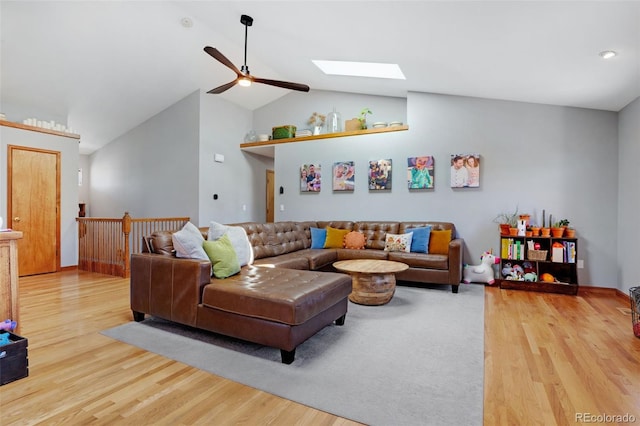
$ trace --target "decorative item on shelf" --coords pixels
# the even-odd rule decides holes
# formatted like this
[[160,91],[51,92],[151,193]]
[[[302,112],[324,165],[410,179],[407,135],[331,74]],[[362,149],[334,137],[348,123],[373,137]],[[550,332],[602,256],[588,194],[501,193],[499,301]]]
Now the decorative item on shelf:
[[342,122],[341,113],[337,112],[335,106],[332,112],[328,113],[326,117],[326,125],[327,133],[335,133],[342,132]]
[[272,127],[272,136],[273,140],[278,139],[290,138],[295,137],[296,133],[296,126],[290,125],[284,125],[282,126]]
[[551,228],[547,227],[544,227],[540,229],[540,236],[543,237],[550,237],[551,232]]
[[519,217],[520,220],[524,220],[525,222],[525,226],[528,227],[530,226],[530,214],[520,214]]
[[389,123],[389,127],[398,127],[403,125],[403,122],[399,121],[393,121]]
[[360,122],[360,127],[362,130],[367,129],[366,117],[368,114],[372,114],[372,111],[368,108],[363,108],[360,113],[360,117],[358,118]]
[[244,141],[247,142],[253,142],[257,141],[257,135],[255,131],[254,130],[250,130],[245,136]]
[[375,122],[372,124],[372,128],[382,128],[387,127],[387,123],[385,122]]
[[530,227],[532,234],[533,237],[536,237],[540,235],[540,232],[541,228],[535,225]]
[[353,118],[353,119],[345,121],[345,131],[353,131],[360,130],[361,128],[361,123],[359,119],[357,118]]
[[565,228],[559,223],[561,222],[556,222],[551,225],[551,236],[555,238],[560,238],[563,236]]
[[571,227],[567,227],[565,230],[565,237],[568,238],[575,238],[576,232],[575,228]]
[[318,113],[314,112],[308,120],[307,123],[308,124],[313,127],[313,135],[317,135],[321,134],[322,128],[325,124],[326,116]]
[[545,261],[547,256],[548,251],[546,250],[533,250],[529,249],[527,252],[527,257],[529,260],[536,261]]

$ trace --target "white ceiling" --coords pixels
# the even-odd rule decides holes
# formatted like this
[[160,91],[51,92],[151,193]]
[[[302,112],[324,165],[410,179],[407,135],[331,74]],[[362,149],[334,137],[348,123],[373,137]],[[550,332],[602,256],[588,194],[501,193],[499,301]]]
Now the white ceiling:
[[[206,91],[232,80],[236,75],[202,51],[206,44],[217,48],[239,67],[243,63],[244,27],[240,22],[241,13],[254,17],[254,25],[249,28],[247,64],[254,76],[308,84],[314,90],[329,90],[405,97],[408,90],[618,111],[640,95],[640,2],[607,1],[296,1],[123,1],[0,1],[1,34],[1,105],[21,106],[22,110],[49,111],[54,115],[67,118],[69,126],[82,135],[81,153],[90,153],[199,88]],[[407,79],[403,81],[325,76],[312,64],[311,59],[344,60],[399,63]],[[235,87],[219,96],[253,110],[289,92],[282,89],[255,84],[250,89]],[[601,50],[614,49],[620,54],[607,62],[597,55]],[[180,24],[183,17],[192,19],[194,27],[186,28]]]

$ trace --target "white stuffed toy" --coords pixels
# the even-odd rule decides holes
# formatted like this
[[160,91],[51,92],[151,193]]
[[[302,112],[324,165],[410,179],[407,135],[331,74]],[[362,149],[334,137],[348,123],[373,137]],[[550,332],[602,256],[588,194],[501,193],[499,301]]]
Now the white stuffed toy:
[[477,265],[465,265],[463,271],[463,283],[469,283],[474,282],[492,284],[495,282],[495,273],[493,267],[493,265],[500,263],[500,258],[493,255],[491,251],[489,252],[485,252],[481,257],[481,264]]

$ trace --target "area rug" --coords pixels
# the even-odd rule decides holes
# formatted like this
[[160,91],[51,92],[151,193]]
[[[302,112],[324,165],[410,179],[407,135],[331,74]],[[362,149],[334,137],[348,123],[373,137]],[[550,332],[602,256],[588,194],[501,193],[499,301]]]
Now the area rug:
[[480,285],[461,285],[458,294],[453,294],[449,287],[419,288],[399,286],[391,302],[382,306],[361,306],[350,302],[344,326],[329,325],[297,348],[295,361],[290,365],[280,364],[280,350],[249,343],[151,318],[140,323],[132,322],[104,331],[104,335],[229,379],[339,416],[370,425],[483,425],[484,319],[484,287]]

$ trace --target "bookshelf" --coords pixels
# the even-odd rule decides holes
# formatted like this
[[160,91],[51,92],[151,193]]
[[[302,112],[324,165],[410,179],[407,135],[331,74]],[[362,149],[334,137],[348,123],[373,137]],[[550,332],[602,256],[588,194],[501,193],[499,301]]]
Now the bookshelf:
[[[578,291],[577,262],[578,250],[578,238],[528,237],[500,235],[500,255],[499,282],[500,288],[576,295]],[[556,278],[554,282],[542,281],[542,274],[549,274]],[[535,278],[531,273],[536,273]]]

